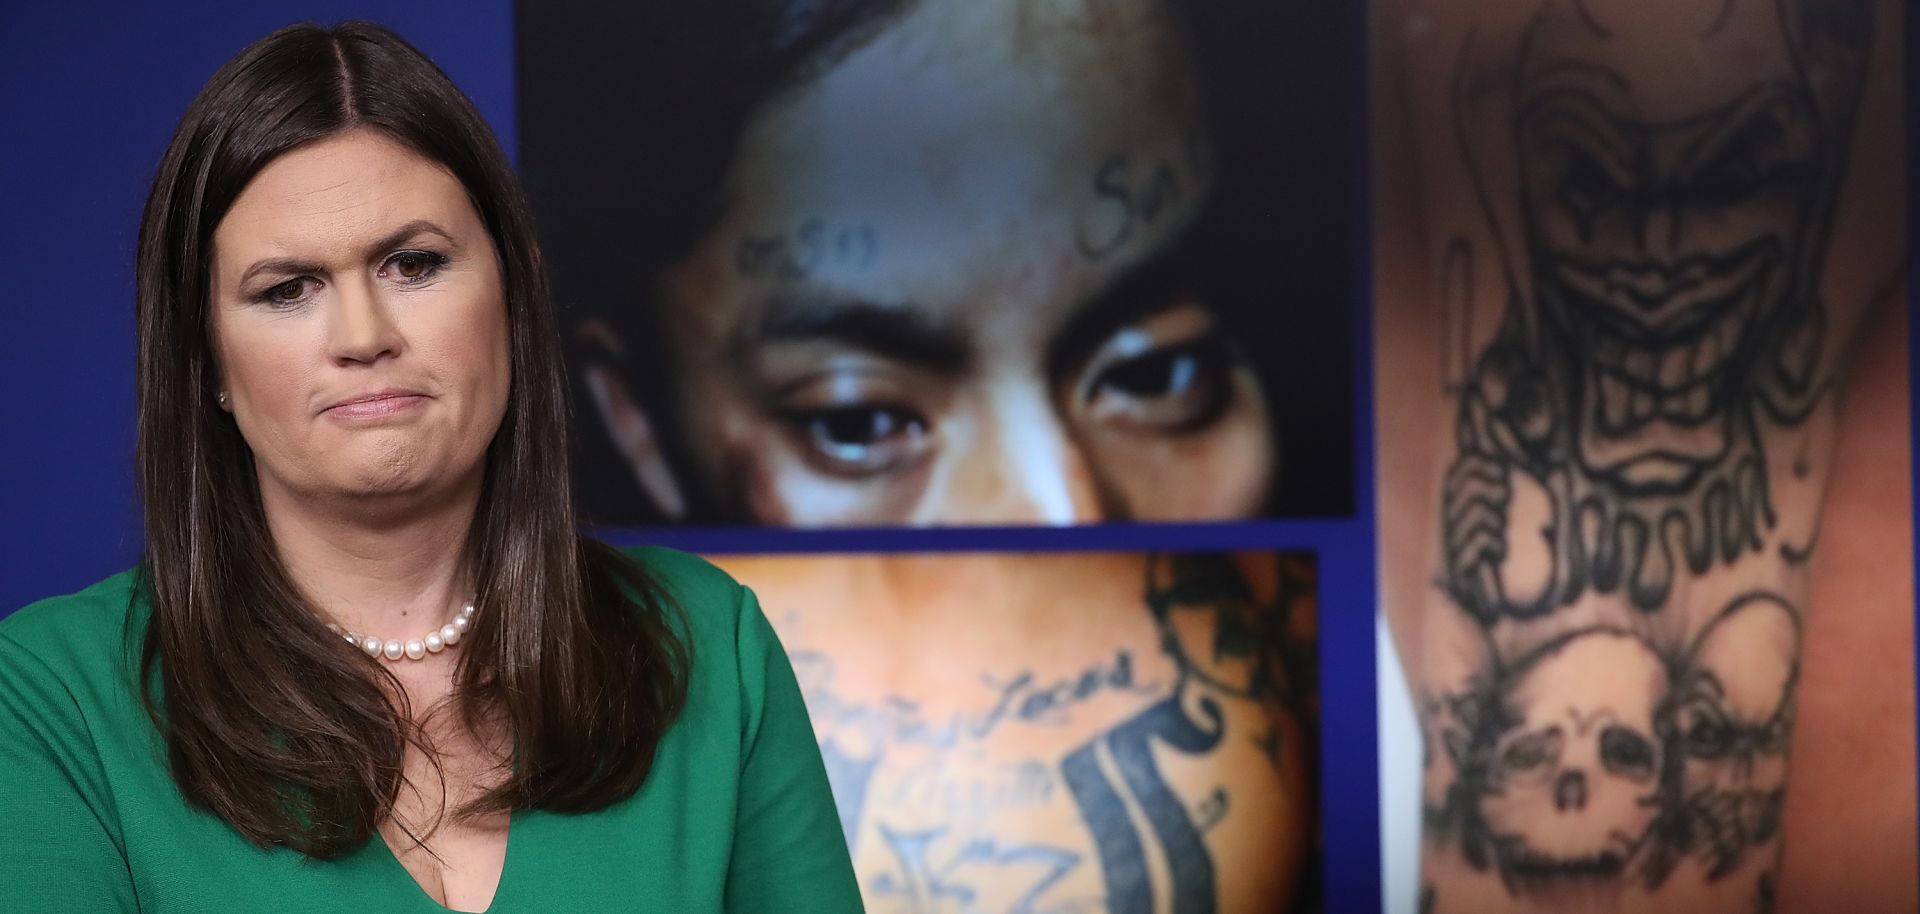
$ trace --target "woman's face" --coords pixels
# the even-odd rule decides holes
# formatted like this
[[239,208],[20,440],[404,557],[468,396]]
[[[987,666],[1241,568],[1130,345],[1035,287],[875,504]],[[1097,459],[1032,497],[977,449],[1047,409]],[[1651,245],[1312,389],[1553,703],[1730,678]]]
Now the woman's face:
[[[933,0],[915,10],[796,90],[774,97],[751,121],[727,181],[728,210],[716,229],[658,284],[664,330],[685,441],[707,500],[768,524],[1078,523],[1108,518],[1199,519],[1247,516],[1262,507],[1275,463],[1268,414],[1253,373],[1193,284],[1191,238],[1211,188],[1211,157],[1184,33],[1153,5],[1006,4]],[[615,437],[658,497],[662,476],[645,471],[647,435],[621,416],[628,399],[609,395],[611,372],[588,376]]]
[[213,342],[225,404],[249,444],[265,498],[328,499],[399,495],[430,497],[478,480],[487,447],[504,415],[510,379],[509,343],[500,268],[489,236],[460,182],[446,169],[372,130],[354,130],[295,149],[272,162],[249,183],[215,230],[209,294]]

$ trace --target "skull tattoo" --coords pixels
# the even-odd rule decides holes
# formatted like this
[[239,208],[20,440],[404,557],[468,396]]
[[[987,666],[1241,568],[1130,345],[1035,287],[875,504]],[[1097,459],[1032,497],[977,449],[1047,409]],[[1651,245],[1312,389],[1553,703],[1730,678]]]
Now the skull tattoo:
[[1497,725],[1483,733],[1477,812],[1498,870],[1510,887],[1545,886],[1572,876],[1618,876],[1637,857],[1661,811],[1664,750],[1656,730],[1656,716],[1668,696],[1668,669],[1653,648],[1636,636],[1610,627],[1576,631],[1530,655],[1508,673],[1496,697]]
[[1786,780],[1786,754],[1792,726],[1792,711],[1800,639],[1798,617],[1787,603],[1769,594],[1754,594],[1732,602],[1700,635],[1678,677],[1672,707],[1672,725],[1680,767],[1680,787],[1685,845],[1706,860],[1709,876],[1716,879],[1736,869],[1750,849],[1777,837]]

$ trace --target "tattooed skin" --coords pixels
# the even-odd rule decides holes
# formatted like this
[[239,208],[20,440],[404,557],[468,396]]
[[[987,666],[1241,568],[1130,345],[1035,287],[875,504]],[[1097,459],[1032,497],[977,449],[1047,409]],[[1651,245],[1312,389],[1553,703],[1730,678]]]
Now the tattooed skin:
[[1872,11],[1862,0],[1545,0],[1501,28],[1471,29],[1455,60],[1451,129],[1493,244],[1454,236],[1441,257],[1443,297],[1474,291],[1474,257],[1490,248],[1507,282],[1497,324],[1475,337],[1472,305],[1441,315],[1446,344],[1479,347],[1446,359],[1455,433],[1439,501],[1442,653],[1425,657],[1416,708],[1424,742],[1423,818],[1430,861],[1453,878],[1422,889],[1423,911],[1763,910],[1772,901],[1798,668],[1805,564],[1814,546],[1840,350],[1819,283],[1866,63]]
[[[919,559],[915,574],[889,567],[889,558],[753,559],[726,564],[761,596],[787,645],[826,761],[869,911],[985,914],[1268,914],[1289,909],[1306,845],[1306,677],[1286,662],[1311,645],[1312,566],[1294,556],[1084,556],[1026,557],[1002,571],[980,556]],[[912,611],[853,584],[836,593],[808,572],[836,563],[880,570],[838,578],[861,583],[888,576],[922,585],[937,574],[948,599],[975,607],[969,617],[912,615],[904,630],[885,617]],[[1018,586],[1016,600],[999,590],[1002,581]]]
[[[1463,607],[1485,619],[1544,614],[1573,601],[1588,589],[1623,594],[1643,612],[1664,607],[1676,579],[1768,548],[1776,521],[1769,430],[1803,423],[1823,389],[1814,364],[1824,345],[1824,309],[1813,293],[1840,165],[1846,154],[1863,60],[1865,5],[1755,0],[1683,0],[1630,11],[1608,4],[1562,0],[1544,5],[1522,35],[1508,86],[1496,93],[1464,79],[1458,101],[1467,118],[1492,117],[1478,108],[1506,104],[1519,180],[1509,274],[1526,279],[1460,395],[1458,457],[1446,480],[1443,519],[1449,589]],[[1502,569],[1517,537],[1540,537],[1547,560],[1545,576],[1514,581]],[[1541,530],[1509,529],[1509,510],[1520,486],[1544,495],[1548,516]],[[1682,85],[1672,78],[1674,58],[1707,62]]]

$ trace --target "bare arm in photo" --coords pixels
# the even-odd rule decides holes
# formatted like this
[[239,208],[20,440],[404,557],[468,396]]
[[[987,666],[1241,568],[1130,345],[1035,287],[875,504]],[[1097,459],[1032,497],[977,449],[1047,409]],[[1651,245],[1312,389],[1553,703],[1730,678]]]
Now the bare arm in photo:
[[1776,900],[1787,768],[1808,612],[1809,567],[1818,544],[1837,422],[1862,321],[1903,298],[1897,4],[1822,0],[1492,0],[1476,4],[1384,3],[1376,19],[1382,519],[1387,608],[1407,664],[1423,732],[1423,911],[1754,911]]

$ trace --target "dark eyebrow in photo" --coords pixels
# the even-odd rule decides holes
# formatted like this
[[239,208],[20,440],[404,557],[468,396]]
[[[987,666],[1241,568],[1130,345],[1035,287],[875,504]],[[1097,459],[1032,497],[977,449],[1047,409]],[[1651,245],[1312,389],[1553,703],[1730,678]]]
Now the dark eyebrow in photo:
[[1197,294],[1201,291],[1196,279],[1198,239],[1204,236],[1198,223],[1185,228],[1180,236],[1115,278],[1107,287],[1075,308],[1049,345],[1046,360],[1047,376],[1057,378],[1089,355],[1121,328],[1170,308],[1181,294]]
[[[430,220],[414,220],[389,233],[368,246],[366,253],[369,259],[384,253],[413,237],[423,234],[437,235],[451,245],[458,245],[450,233]],[[307,274],[324,272],[326,268],[315,262],[293,258],[275,258],[258,261],[248,267],[241,275],[239,285],[244,286],[260,274]]]
[[886,304],[830,292],[784,291],[765,299],[760,320],[737,339],[733,349],[736,356],[753,345],[782,342],[829,341],[842,343],[881,357],[910,364],[944,374],[960,374],[972,360],[972,351],[964,330],[955,323],[932,317],[911,303]]

